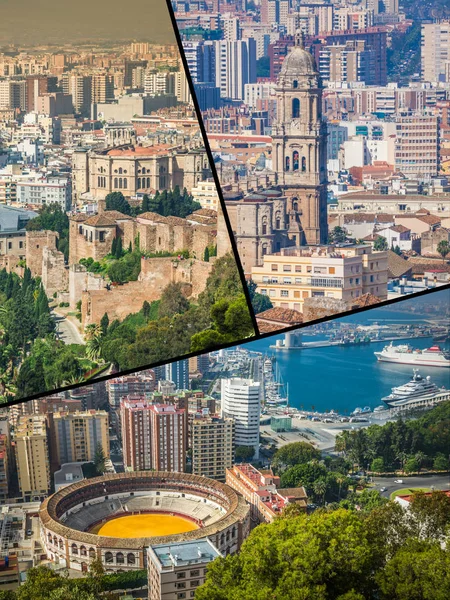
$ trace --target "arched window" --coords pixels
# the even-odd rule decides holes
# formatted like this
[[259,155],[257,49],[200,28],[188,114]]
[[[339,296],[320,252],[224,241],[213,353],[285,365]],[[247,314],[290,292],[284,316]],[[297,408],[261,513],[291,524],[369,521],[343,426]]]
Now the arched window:
[[71,546],[72,555],[73,554],[78,554],[78,548],[76,544],[74,542]]
[[124,189],[127,189],[127,178],[124,178]]
[[297,212],[298,210],[298,203],[299,202],[295,201],[293,203],[293,210]]
[[62,549],[64,548],[64,544],[62,539],[59,539],[59,548]]
[[96,557],[96,553],[94,548],[91,547],[89,550],[89,556],[90,558],[94,558]]
[[114,179],[114,188],[117,189],[118,187],[118,179],[116,176]]
[[138,178],[137,181],[137,189],[140,189],[141,187],[141,178]]
[[113,562],[113,554],[110,552],[106,552],[105,555],[105,563],[108,564],[112,564]]
[[87,556],[87,551],[85,546],[83,544],[80,548],[80,555],[83,556]]
[[128,553],[127,558],[127,564],[130,565],[134,565],[136,561],[136,558],[134,554],[132,553]]
[[299,81],[295,80],[294,79],[292,87],[295,89],[299,88],[298,87],[298,82]]
[[119,189],[122,189],[123,185],[123,180],[121,176],[119,179]]
[[288,171],[290,170],[290,157],[287,156],[285,160],[285,170]]
[[293,153],[293,170],[296,171],[299,169],[299,153],[296,149]]
[[148,176],[147,181],[147,188],[150,188],[150,179]]
[[279,212],[277,212],[275,216],[276,216],[275,227],[276,229],[280,229],[281,227],[281,216]]
[[101,178],[102,177],[98,176],[98,187],[101,187]]
[[292,101],[292,118],[299,118],[300,114],[300,101],[298,98],[294,98]]
[[262,247],[262,256],[265,256],[267,253],[267,244],[264,244]]
[[146,173],[146,169],[144,166],[142,169],[142,173],[145,174]]
[[121,174],[123,173],[123,171],[121,167],[118,169],[118,173]]
[[263,217],[262,224],[262,235],[267,235],[267,217]]
[[51,543],[52,543],[52,536],[49,532],[48,537],[48,542]]
[[302,169],[301,167],[302,172],[306,172],[306,159],[303,155],[302,160]]
[[119,564],[124,564],[124,554],[122,552],[118,552],[116,555],[116,563]]

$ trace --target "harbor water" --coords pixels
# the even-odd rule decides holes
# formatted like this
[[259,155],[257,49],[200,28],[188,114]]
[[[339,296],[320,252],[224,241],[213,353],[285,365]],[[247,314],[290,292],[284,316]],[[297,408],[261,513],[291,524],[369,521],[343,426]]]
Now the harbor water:
[[[383,341],[359,345],[333,346],[295,350],[287,350],[277,351],[269,346],[276,344],[275,339],[282,339],[284,335],[280,335],[246,344],[246,348],[275,357],[282,380],[289,387],[289,404],[293,407],[310,411],[314,406],[314,410],[321,412],[333,410],[342,414],[349,414],[357,407],[369,406],[372,410],[381,404],[381,398],[387,396],[393,387],[406,383],[413,375],[413,366],[377,361],[374,352],[382,349],[388,343]],[[424,320],[419,316],[382,309],[373,310],[343,319],[339,321],[365,325],[409,322],[419,323]],[[450,389],[450,369],[433,367],[416,367],[424,378],[429,375],[436,385]],[[432,338],[423,337],[395,342],[394,345],[407,343],[416,348],[427,348],[435,344]],[[324,335],[308,336],[308,328],[304,328],[302,340],[306,342],[326,339]],[[439,346],[448,348],[448,343]]]

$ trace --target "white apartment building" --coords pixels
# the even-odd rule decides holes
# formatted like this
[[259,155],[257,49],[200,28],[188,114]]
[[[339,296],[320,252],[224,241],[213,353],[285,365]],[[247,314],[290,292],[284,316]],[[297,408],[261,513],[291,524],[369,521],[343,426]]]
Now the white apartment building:
[[439,22],[422,24],[421,59],[421,72],[423,81],[438,82],[449,82],[448,75],[450,71],[449,67],[450,63],[450,20],[443,20]]
[[439,163],[439,126],[437,116],[419,114],[400,116],[396,120],[395,168],[408,178],[419,178],[425,180],[437,175]]
[[197,185],[191,189],[191,193],[193,197],[193,199],[201,204],[202,208],[218,211],[219,199],[218,194],[215,182],[206,180],[204,181],[199,181]]
[[245,84],[244,89],[244,103],[251,108],[256,108],[257,102],[259,100],[266,100],[275,95],[274,94],[275,84],[268,82],[266,83],[253,83]]
[[64,212],[69,210],[71,205],[71,185],[69,180],[64,178],[59,178],[39,179],[31,178],[27,180],[22,179],[17,181],[17,203],[27,205],[38,205],[43,206],[55,203],[59,204]]
[[240,100],[244,100],[245,90],[245,84],[256,82],[256,44],[254,39],[250,38],[246,40],[227,41],[223,40],[215,41],[215,85],[220,88],[221,97]]
[[232,418],[235,422],[235,447],[242,446],[252,446],[255,452],[254,457],[259,458],[259,431],[260,427],[261,395],[260,383],[250,379],[232,378],[230,379],[221,379],[221,416],[224,418]]

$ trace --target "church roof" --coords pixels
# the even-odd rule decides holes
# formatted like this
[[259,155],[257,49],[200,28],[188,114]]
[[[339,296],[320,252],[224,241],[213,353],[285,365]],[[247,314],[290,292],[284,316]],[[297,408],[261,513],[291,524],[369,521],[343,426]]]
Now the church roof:
[[283,61],[280,73],[280,77],[285,76],[293,77],[312,74],[317,74],[317,70],[313,56],[304,48],[304,40],[301,33],[297,32],[295,45],[291,47],[289,52]]

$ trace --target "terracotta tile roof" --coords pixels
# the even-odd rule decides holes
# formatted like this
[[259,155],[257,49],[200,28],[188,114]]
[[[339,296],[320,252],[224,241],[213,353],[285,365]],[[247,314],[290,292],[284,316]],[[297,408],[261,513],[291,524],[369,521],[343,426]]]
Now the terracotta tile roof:
[[189,215],[189,217],[196,216],[196,215],[214,218],[218,217],[217,216],[217,211],[211,209],[203,208],[202,208]]
[[272,333],[277,332],[281,330],[280,324],[276,324],[263,321],[259,320],[257,316],[257,322],[259,333],[263,334],[264,333]]
[[431,262],[414,263],[411,265],[412,275],[422,275],[426,272],[434,271],[437,270],[443,272],[450,273],[450,264],[444,262],[442,260],[434,262],[430,261]]
[[107,217],[102,213],[91,217],[84,222],[85,225],[97,227],[110,227],[115,226],[115,221]]
[[352,308],[357,308],[374,305],[379,303],[380,302],[380,298],[370,293],[366,293],[361,296],[355,300],[354,300],[352,304]]
[[273,307],[257,315],[257,319],[261,319],[265,321],[273,322],[283,324],[287,326],[303,322],[303,317],[301,313],[296,310],[278,307]]
[[365,213],[353,213],[344,215],[344,223],[370,223],[374,222],[383,223],[394,223],[394,216],[389,214]]
[[388,249],[388,275],[390,279],[395,279],[404,275],[411,273],[411,266],[408,261],[403,258],[392,251]]
[[390,226],[390,230],[400,233],[404,233],[412,230],[409,229],[409,228],[403,225],[396,225],[391,227]]
[[440,218],[432,215],[423,215],[421,216],[417,216],[418,219],[430,225],[433,225],[440,224],[441,220]]
[[137,218],[138,220],[143,219],[155,222],[159,222],[163,223],[167,222],[165,217],[154,212],[148,212],[140,214]]
[[167,223],[174,225],[186,226],[188,224],[187,223],[186,219],[174,216],[167,216],[169,217],[165,217]]
[[132,217],[121,212],[116,210],[105,210],[103,214],[107,217],[116,220],[124,219],[128,220],[132,220]]
[[72,221],[79,222],[83,222],[87,220],[88,218],[88,217],[86,214],[78,213],[75,214],[70,216],[69,219]]

